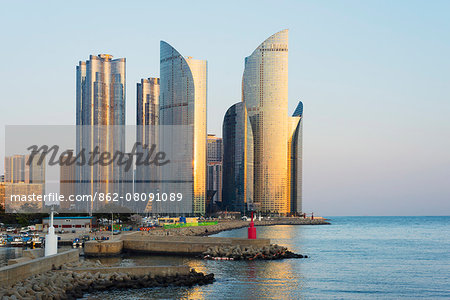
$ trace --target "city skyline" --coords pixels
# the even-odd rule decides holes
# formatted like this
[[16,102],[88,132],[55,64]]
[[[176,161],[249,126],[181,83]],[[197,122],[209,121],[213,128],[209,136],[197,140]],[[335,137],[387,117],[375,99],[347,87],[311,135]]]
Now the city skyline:
[[[86,30],[94,27],[90,17],[84,26],[74,26],[76,18],[70,6],[56,14],[32,4],[21,9],[21,16],[14,20],[6,12],[1,21],[5,28],[12,28],[6,37],[6,47],[1,50],[4,57],[16,58],[5,61],[8,72],[1,73],[5,93],[2,99],[1,127],[7,124],[74,124],[73,120],[66,117],[73,114],[74,75],[72,69],[78,59],[90,53],[109,53],[128,59],[127,73],[128,89],[127,120],[133,120],[134,110],[135,82],[146,76],[157,77],[159,59],[157,42],[164,38],[182,47],[183,51],[207,59],[209,63],[208,132],[220,135],[221,121],[228,107],[239,100],[243,58],[259,42],[278,29],[289,28],[291,33],[290,58],[289,116],[294,111],[299,98],[305,103],[307,119],[304,130],[304,204],[307,211],[313,210],[323,215],[407,215],[448,214],[450,193],[444,179],[448,176],[448,141],[444,137],[450,127],[445,112],[449,110],[446,89],[448,62],[445,58],[450,44],[444,34],[450,26],[444,16],[449,4],[437,1],[429,5],[401,2],[397,3],[359,3],[321,4],[285,2],[281,16],[275,15],[268,23],[257,19],[256,15],[248,15],[236,24],[229,24],[210,9],[202,13],[203,21],[195,11],[197,6],[185,8],[197,18],[182,30],[170,24],[151,34],[138,26],[140,18],[133,18],[121,29],[112,23],[108,31],[128,32],[117,39],[101,34],[106,29]],[[45,16],[40,24],[36,24],[32,34],[28,32],[26,24],[33,20],[35,11],[40,11]],[[40,74],[24,88],[20,83],[23,74]],[[22,59],[29,50],[26,40],[34,42],[33,56],[40,59]],[[250,4],[242,4],[242,10],[234,10],[236,17],[243,17]],[[258,8],[258,13],[268,13],[275,9],[275,4]],[[117,14],[112,7],[102,6],[109,18]],[[5,11],[19,9],[16,4],[7,4]],[[39,41],[62,41],[49,46]],[[124,9],[142,14],[145,9],[137,12],[135,6]],[[206,20],[217,20],[210,26],[204,26]],[[197,31],[195,39],[185,33]],[[142,39],[142,33],[147,33],[148,39]],[[182,16],[181,12],[175,11],[175,16]],[[426,12],[433,12],[431,19]],[[223,14],[231,11],[223,8]]]

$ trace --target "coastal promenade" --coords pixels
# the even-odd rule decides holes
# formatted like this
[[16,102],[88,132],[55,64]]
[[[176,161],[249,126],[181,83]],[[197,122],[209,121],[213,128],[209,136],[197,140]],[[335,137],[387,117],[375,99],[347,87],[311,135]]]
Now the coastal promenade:
[[[189,256],[194,255],[199,255],[213,247],[255,247],[260,248],[270,246],[270,239],[255,239],[208,237],[207,236],[223,231],[247,227],[249,226],[249,221],[220,221],[217,225],[184,227],[178,228],[154,228],[148,231],[140,231],[127,233],[123,233],[121,236],[111,240],[105,241],[98,240],[86,242],[84,246],[84,254],[91,257],[120,255],[123,252],[138,252],[152,254],[166,254],[185,255]],[[312,219],[308,218],[279,218],[271,220],[254,221],[256,226],[287,225],[320,225],[329,224],[325,219],[321,218]]]
[[[220,232],[230,230],[247,227],[249,226],[249,221],[234,220],[226,221],[224,220],[215,225],[174,228],[167,229],[157,228],[148,231],[147,235],[168,236],[206,236],[216,234]],[[256,226],[290,225],[328,225],[330,224],[325,218],[319,217],[313,219],[309,218],[274,218],[270,220],[264,219],[260,221],[255,219],[254,224]]]

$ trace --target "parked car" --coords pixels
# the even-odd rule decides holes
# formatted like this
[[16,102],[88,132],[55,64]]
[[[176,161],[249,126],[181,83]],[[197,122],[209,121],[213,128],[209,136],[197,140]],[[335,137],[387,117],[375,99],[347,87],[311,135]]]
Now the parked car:
[[14,232],[15,228],[11,227],[8,227],[6,231],[7,232]]

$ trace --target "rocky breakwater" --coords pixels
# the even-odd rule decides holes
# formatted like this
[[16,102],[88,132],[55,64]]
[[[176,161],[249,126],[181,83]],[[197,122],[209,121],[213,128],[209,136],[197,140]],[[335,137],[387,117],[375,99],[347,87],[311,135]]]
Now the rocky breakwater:
[[152,276],[152,274],[142,275],[136,275],[129,273],[118,273],[120,272],[108,273],[76,272],[71,268],[78,267],[83,267],[102,266],[99,262],[94,263],[88,262],[63,265],[60,270],[56,270],[32,276],[11,286],[0,288],[0,299],[4,300],[9,299],[76,299],[81,298],[87,293],[106,290],[134,289],[156,287],[181,286],[189,286],[211,284],[214,280],[214,274],[210,274],[206,275],[192,270],[187,275],[161,276]]
[[296,254],[290,251],[285,247],[280,246],[275,244],[269,246],[265,246],[260,248],[251,246],[247,247],[235,246],[226,246],[218,247],[218,246],[209,248],[202,255],[203,259],[224,260],[271,260],[289,258],[307,258],[307,255]]

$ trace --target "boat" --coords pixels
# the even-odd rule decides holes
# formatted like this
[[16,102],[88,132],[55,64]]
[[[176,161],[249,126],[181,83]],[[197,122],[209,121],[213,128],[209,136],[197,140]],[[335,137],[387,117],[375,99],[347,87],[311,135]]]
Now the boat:
[[24,246],[24,242],[21,236],[16,236],[12,237],[12,238],[10,242],[10,245],[13,247],[20,247]]
[[7,236],[0,236],[0,247],[2,247],[6,246],[8,242],[7,240]]
[[40,235],[33,235],[32,238],[32,244],[33,248],[37,248],[42,247],[43,241],[44,238],[39,236]]

